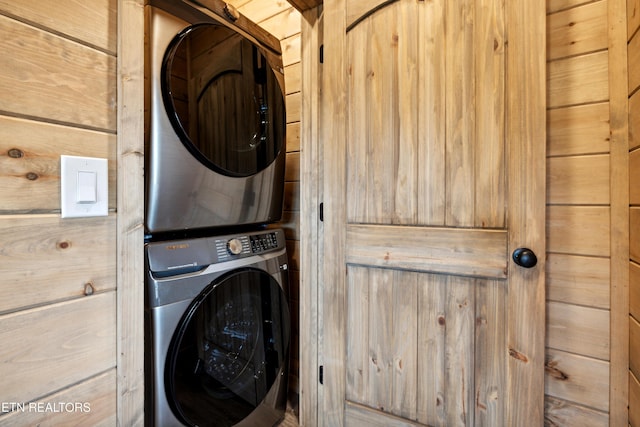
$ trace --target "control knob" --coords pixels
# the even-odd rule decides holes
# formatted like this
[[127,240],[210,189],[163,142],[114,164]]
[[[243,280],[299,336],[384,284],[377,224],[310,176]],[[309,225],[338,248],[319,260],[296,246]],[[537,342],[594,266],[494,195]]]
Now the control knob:
[[227,249],[230,254],[234,255],[238,255],[242,253],[243,247],[242,242],[237,238],[231,238],[227,243]]

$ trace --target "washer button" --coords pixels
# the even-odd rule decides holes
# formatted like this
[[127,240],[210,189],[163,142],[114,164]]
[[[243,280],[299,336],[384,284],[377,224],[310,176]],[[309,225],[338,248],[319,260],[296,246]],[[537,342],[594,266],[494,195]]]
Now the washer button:
[[233,255],[237,255],[241,254],[243,249],[242,242],[237,238],[231,238],[227,243],[227,249],[229,253]]

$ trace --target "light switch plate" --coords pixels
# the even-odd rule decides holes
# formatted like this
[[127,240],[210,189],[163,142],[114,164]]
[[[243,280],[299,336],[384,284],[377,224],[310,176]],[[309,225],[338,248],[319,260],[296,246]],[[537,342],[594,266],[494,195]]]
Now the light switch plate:
[[[61,155],[61,218],[108,216],[108,159],[71,156]],[[92,188],[95,184],[95,192]]]

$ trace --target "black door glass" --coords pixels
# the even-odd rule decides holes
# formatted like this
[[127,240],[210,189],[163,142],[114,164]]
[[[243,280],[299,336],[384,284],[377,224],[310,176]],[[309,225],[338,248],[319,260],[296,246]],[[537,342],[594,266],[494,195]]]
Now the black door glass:
[[192,154],[211,169],[232,176],[250,176],[262,170],[274,161],[284,144],[285,130],[285,106],[283,94],[275,74],[260,48],[241,35],[224,26],[212,24],[201,24],[190,27],[175,37],[165,55],[162,73],[162,88],[165,107],[174,128],[183,143]]
[[190,426],[232,426],[248,416],[263,400],[280,374],[287,358],[290,333],[288,304],[284,292],[275,280],[263,271],[252,269],[241,269],[233,272],[210,285],[194,302],[181,321],[170,346],[165,369],[165,383],[170,403],[174,412],[179,419]]

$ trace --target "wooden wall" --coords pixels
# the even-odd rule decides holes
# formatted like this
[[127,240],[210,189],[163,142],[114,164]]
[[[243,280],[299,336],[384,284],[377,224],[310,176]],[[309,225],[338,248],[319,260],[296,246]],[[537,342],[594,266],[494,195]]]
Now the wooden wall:
[[629,182],[630,196],[630,261],[629,265],[630,277],[630,309],[629,326],[630,330],[629,391],[629,424],[634,427],[640,426],[640,188],[638,184],[640,180],[640,34],[640,0],[628,0],[627,16],[628,54],[629,79],[628,84],[629,120],[629,164],[630,178]]
[[[0,33],[4,42],[0,59],[0,231],[0,325],[3,347],[0,351],[0,401],[91,402],[91,412],[82,414],[27,412],[0,413],[1,425],[31,425],[46,421],[60,425],[83,416],[90,425],[115,425],[116,255],[116,0],[96,0],[89,10],[79,0],[60,0],[53,9],[48,1],[11,1],[0,3]],[[611,182],[612,164],[610,146],[607,25],[608,1],[548,0],[548,265],[547,282],[548,314],[546,414],[549,425],[608,425],[611,346],[611,223]],[[234,3],[242,13],[282,39],[287,90],[288,124],[287,193],[285,221],[291,260],[293,306],[297,308],[298,291],[300,115],[300,16],[283,1],[239,0]],[[637,354],[640,313],[640,250],[637,246],[640,226],[640,194],[635,186],[640,168],[640,102],[637,77],[640,11],[639,0],[627,0],[629,23],[629,139],[631,243],[631,355]],[[106,157],[110,165],[110,214],[107,218],[59,220],[59,158],[61,154]],[[631,425],[640,425],[639,358],[630,358]],[[292,366],[297,372],[297,356]]]
[[287,131],[287,150],[285,180],[285,196],[283,217],[280,225],[285,231],[290,268],[289,272],[291,305],[292,331],[291,376],[290,388],[297,393],[298,387],[299,347],[299,279],[300,275],[299,254],[300,241],[299,237],[300,191],[300,129],[301,95],[300,88],[301,80],[301,49],[301,14],[285,0],[234,0],[228,2],[237,8],[239,12],[262,27],[280,40],[283,53],[283,62],[285,73]]
[[626,389],[620,386],[618,360],[627,360],[624,324],[619,325],[615,314],[625,312],[625,276],[620,267],[625,246],[615,235],[627,229],[619,207],[626,194],[624,182],[620,185],[620,173],[626,171],[625,156],[618,150],[621,140],[616,134],[619,127],[626,129],[626,116],[622,122],[618,119],[625,107],[618,97],[619,87],[616,80],[624,79],[626,68],[615,45],[615,25],[607,25],[625,14],[618,10],[619,0],[574,1],[547,0],[548,116],[547,179],[547,342],[546,377],[546,422],[550,425],[576,426],[587,425],[594,426],[617,425],[620,420],[626,421]]
[[[61,0],[53,7],[49,1],[12,1],[0,2],[0,38],[4,41],[0,50],[0,336],[0,403],[34,402],[35,406],[28,406],[9,412],[5,405],[0,413],[0,425],[67,425],[73,423],[88,425],[116,425],[116,122],[116,82],[117,0],[94,0],[90,9],[79,0]],[[60,220],[60,158],[61,154],[107,158],[109,162],[109,217]],[[75,403],[59,411],[46,410],[46,404],[54,405],[66,402]]]

